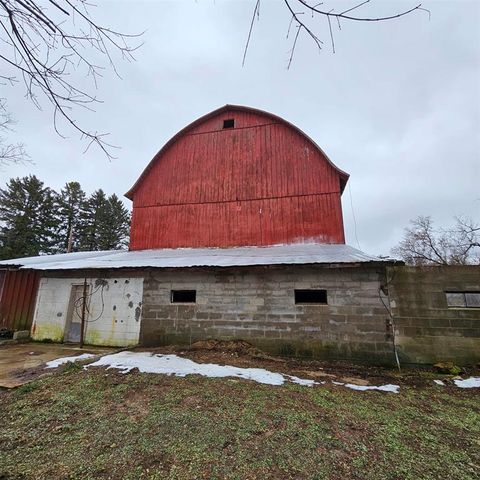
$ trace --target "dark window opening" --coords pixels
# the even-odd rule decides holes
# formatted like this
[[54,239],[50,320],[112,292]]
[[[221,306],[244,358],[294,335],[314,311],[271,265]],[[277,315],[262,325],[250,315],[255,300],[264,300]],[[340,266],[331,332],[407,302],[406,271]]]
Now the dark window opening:
[[196,303],[196,290],[172,290],[171,293],[171,303]]
[[223,121],[223,129],[234,128],[234,119],[227,119]]
[[450,308],[480,308],[480,292],[445,292],[446,295],[447,305]]
[[294,290],[295,298],[295,304],[327,304],[327,290],[320,290],[306,289],[304,290]]

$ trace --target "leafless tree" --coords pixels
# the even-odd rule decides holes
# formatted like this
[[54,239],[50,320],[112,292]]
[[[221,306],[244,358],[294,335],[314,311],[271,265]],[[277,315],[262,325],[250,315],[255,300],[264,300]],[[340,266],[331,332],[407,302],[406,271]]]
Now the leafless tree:
[[6,139],[1,134],[10,130],[14,122],[10,114],[6,108],[6,103],[4,99],[0,99],[0,167],[8,164],[21,162],[27,160],[28,156],[25,151],[23,143],[8,143]]
[[435,229],[431,217],[420,216],[416,219],[411,221],[411,226],[405,229],[404,237],[398,246],[392,249],[392,255],[401,257],[408,265],[451,265],[480,264],[480,224],[475,223],[472,219],[463,217],[456,217],[454,227],[447,229]]
[[[416,12],[423,11],[430,15],[429,11],[420,4],[413,5],[405,10],[394,12],[385,16],[373,16],[357,14],[359,9],[370,3],[370,0],[364,0],[360,2],[352,2],[350,7],[338,11],[335,7],[331,8],[325,4],[329,2],[319,2],[315,0],[282,0],[290,16],[290,22],[287,31],[287,39],[292,38],[292,42],[287,69],[291,65],[300,35],[305,34],[315,44],[320,52],[323,48],[325,43],[319,32],[323,24],[330,40],[332,50],[335,54],[335,44],[334,33],[336,29],[341,30],[342,22],[382,22],[397,19]],[[243,61],[244,66],[251,38],[255,20],[260,18],[260,12],[261,0],[256,0],[244,52]],[[336,5],[332,0],[331,5]]]
[[[139,35],[126,35],[97,23],[90,13],[92,5],[86,0],[0,0],[0,63],[1,67],[0,80],[5,84],[13,84],[21,78],[25,86],[27,96],[40,108],[41,97],[48,99],[53,107],[55,130],[61,135],[59,121],[61,117],[87,141],[87,148],[92,144],[98,145],[110,158],[112,146],[105,141],[105,133],[100,133],[83,126],[74,119],[74,112],[77,107],[90,108],[99,101],[94,94],[78,86],[78,76],[84,74],[92,78],[92,88],[95,88],[104,68],[108,67],[117,72],[113,58],[118,54],[131,61],[133,52],[138,46],[130,46],[130,41]],[[103,65],[96,64],[99,60]]]

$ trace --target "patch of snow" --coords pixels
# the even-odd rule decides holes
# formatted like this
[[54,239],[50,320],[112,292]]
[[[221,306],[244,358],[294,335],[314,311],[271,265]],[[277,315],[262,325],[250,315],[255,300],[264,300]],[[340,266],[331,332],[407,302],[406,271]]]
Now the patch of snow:
[[56,368],[61,365],[70,362],[75,362],[81,360],[85,360],[91,358],[95,356],[94,354],[93,354],[86,353],[75,356],[59,358],[48,362],[46,362],[46,369],[51,368]]
[[105,356],[85,367],[101,367],[114,368],[122,371],[120,373],[127,373],[136,368],[143,373],[156,373],[184,377],[188,375],[195,374],[213,378],[235,377],[255,381],[259,383],[271,385],[283,385],[286,380],[298,384],[308,386],[313,386],[316,382],[312,380],[303,379],[293,376],[285,375],[258,368],[243,368],[232,366],[223,366],[216,364],[200,364],[188,359],[179,357],[175,355],[152,354],[151,352],[132,352],[127,351]]
[[331,382],[336,385],[344,386],[351,389],[359,391],[376,390],[395,393],[398,393],[400,386],[396,385],[389,384],[381,386],[371,386],[359,385],[334,381]]
[[434,382],[434,383],[441,386],[445,386],[445,383],[441,380],[436,379],[432,381]]
[[460,380],[454,380],[455,385],[460,388],[479,388],[480,386],[480,377],[469,377],[471,378]]
[[389,384],[378,386],[373,386],[357,385],[348,383],[344,385],[346,386],[345,387],[355,390],[360,391],[375,390],[387,392],[398,393],[400,386],[391,384]]
[[292,382],[300,385],[307,386],[314,386],[312,385],[323,383],[321,382],[317,382],[313,380],[307,379],[302,379],[298,377],[289,375],[284,375]]

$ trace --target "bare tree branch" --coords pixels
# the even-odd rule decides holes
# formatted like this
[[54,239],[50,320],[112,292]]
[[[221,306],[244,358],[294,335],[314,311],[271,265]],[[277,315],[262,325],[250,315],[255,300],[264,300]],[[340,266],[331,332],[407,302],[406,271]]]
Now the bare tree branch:
[[244,66],[249,45],[253,29],[254,23],[256,17],[258,20],[259,14],[260,0],[257,0],[255,6],[253,13],[249,31],[242,61],[242,67]]
[[14,122],[10,114],[6,108],[6,100],[0,98],[0,167],[8,164],[25,162],[29,160],[29,158],[22,143],[7,143],[5,139],[1,134],[12,130],[12,126]]
[[454,227],[447,229],[434,229],[431,218],[421,216],[411,222],[411,227],[405,229],[405,236],[398,246],[392,249],[392,254],[401,257],[408,265],[451,265],[480,264],[480,225],[469,218],[461,217],[456,217],[456,223]]
[[[340,12],[336,12],[335,9],[327,9],[323,7],[325,2],[315,3],[305,0],[283,0],[284,5],[291,15],[291,19],[288,31],[289,33],[292,23],[296,24],[297,30],[293,43],[288,62],[288,68],[290,67],[295,51],[298,37],[302,30],[306,32],[309,38],[315,43],[316,47],[321,51],[323,42],[318,32],[320,23],[322,17],[327,19],[328,29],[333,53],[335,53],[335,44],[331,21],[335,18],[340,31],[341,29],[340,20],[359,22],[379,22],[395,20],[413,13],[417,11],[425,11],[430,16],[429,10],[423,8],[421,3],[399,12],[384,16],[375,16],[349,15],[349,13],[361,8],[363,6],[370,3],[370,0],[364,0]],[[254,23],[254,18],[259,16],[259,0],[257,0],[253,13],[252,20],[243,57],[242,66],[244,65],[252,34]],[[307,23],[308,17],[312,18],[311,25]],[[301,15],[305,15],[304,17],[300,18]]]
[[[92,105],[100,102],[95,95],[79,87],[73,80],[83,73],[91,78],[95,88],[104,68],[97,64],[86,55],[93,54],[107,60],[107,64],[118,76],[113,57],[119,53],[125,60],[134,60],[133,53],[140,45],[132,46],[128,43],[141,35],[127,35],[101,25],[94,20],[90,14],[91,4],[86,0],[50,0],[43,2],[36,0],[0,0],[0,38],[3,42],[0,52],[0,62],[4,64],[0,78],[11,83],[17,80],[16,74],[23,80],[26,90],[26,95],[40,109],[40,97],[46,98],[53,107],[54,123],[55,131],[63,137],[57,121],[61,118],[87,141],[87,148],[93,144],[99,147],[110,159],[112,146],[105,141],[106,133],[99,133],[80,124],[73,116],[78,106],[92,110]],[[13,74],[2,74],[8,67]]]

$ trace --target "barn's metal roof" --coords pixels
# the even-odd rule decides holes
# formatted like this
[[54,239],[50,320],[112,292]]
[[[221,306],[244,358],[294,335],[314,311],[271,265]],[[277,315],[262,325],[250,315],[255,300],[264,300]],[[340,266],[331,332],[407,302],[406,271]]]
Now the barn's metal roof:
[[222,267],[270,265],[331,264],[343,264],[381,262],[391,263],[395,260],[380,258],[366,254],[350,246],[342,244],[291,244],[260,247],[256,246],[227,248],[192,248],[162,249],[135,251],[103,251],[81,252],[21,258],[7,261],[0,261],[0,267],[16,266],[23,268],[42,270],[106,269],[129,268],[144,268],[148,267],[163,268],[210,267]]

